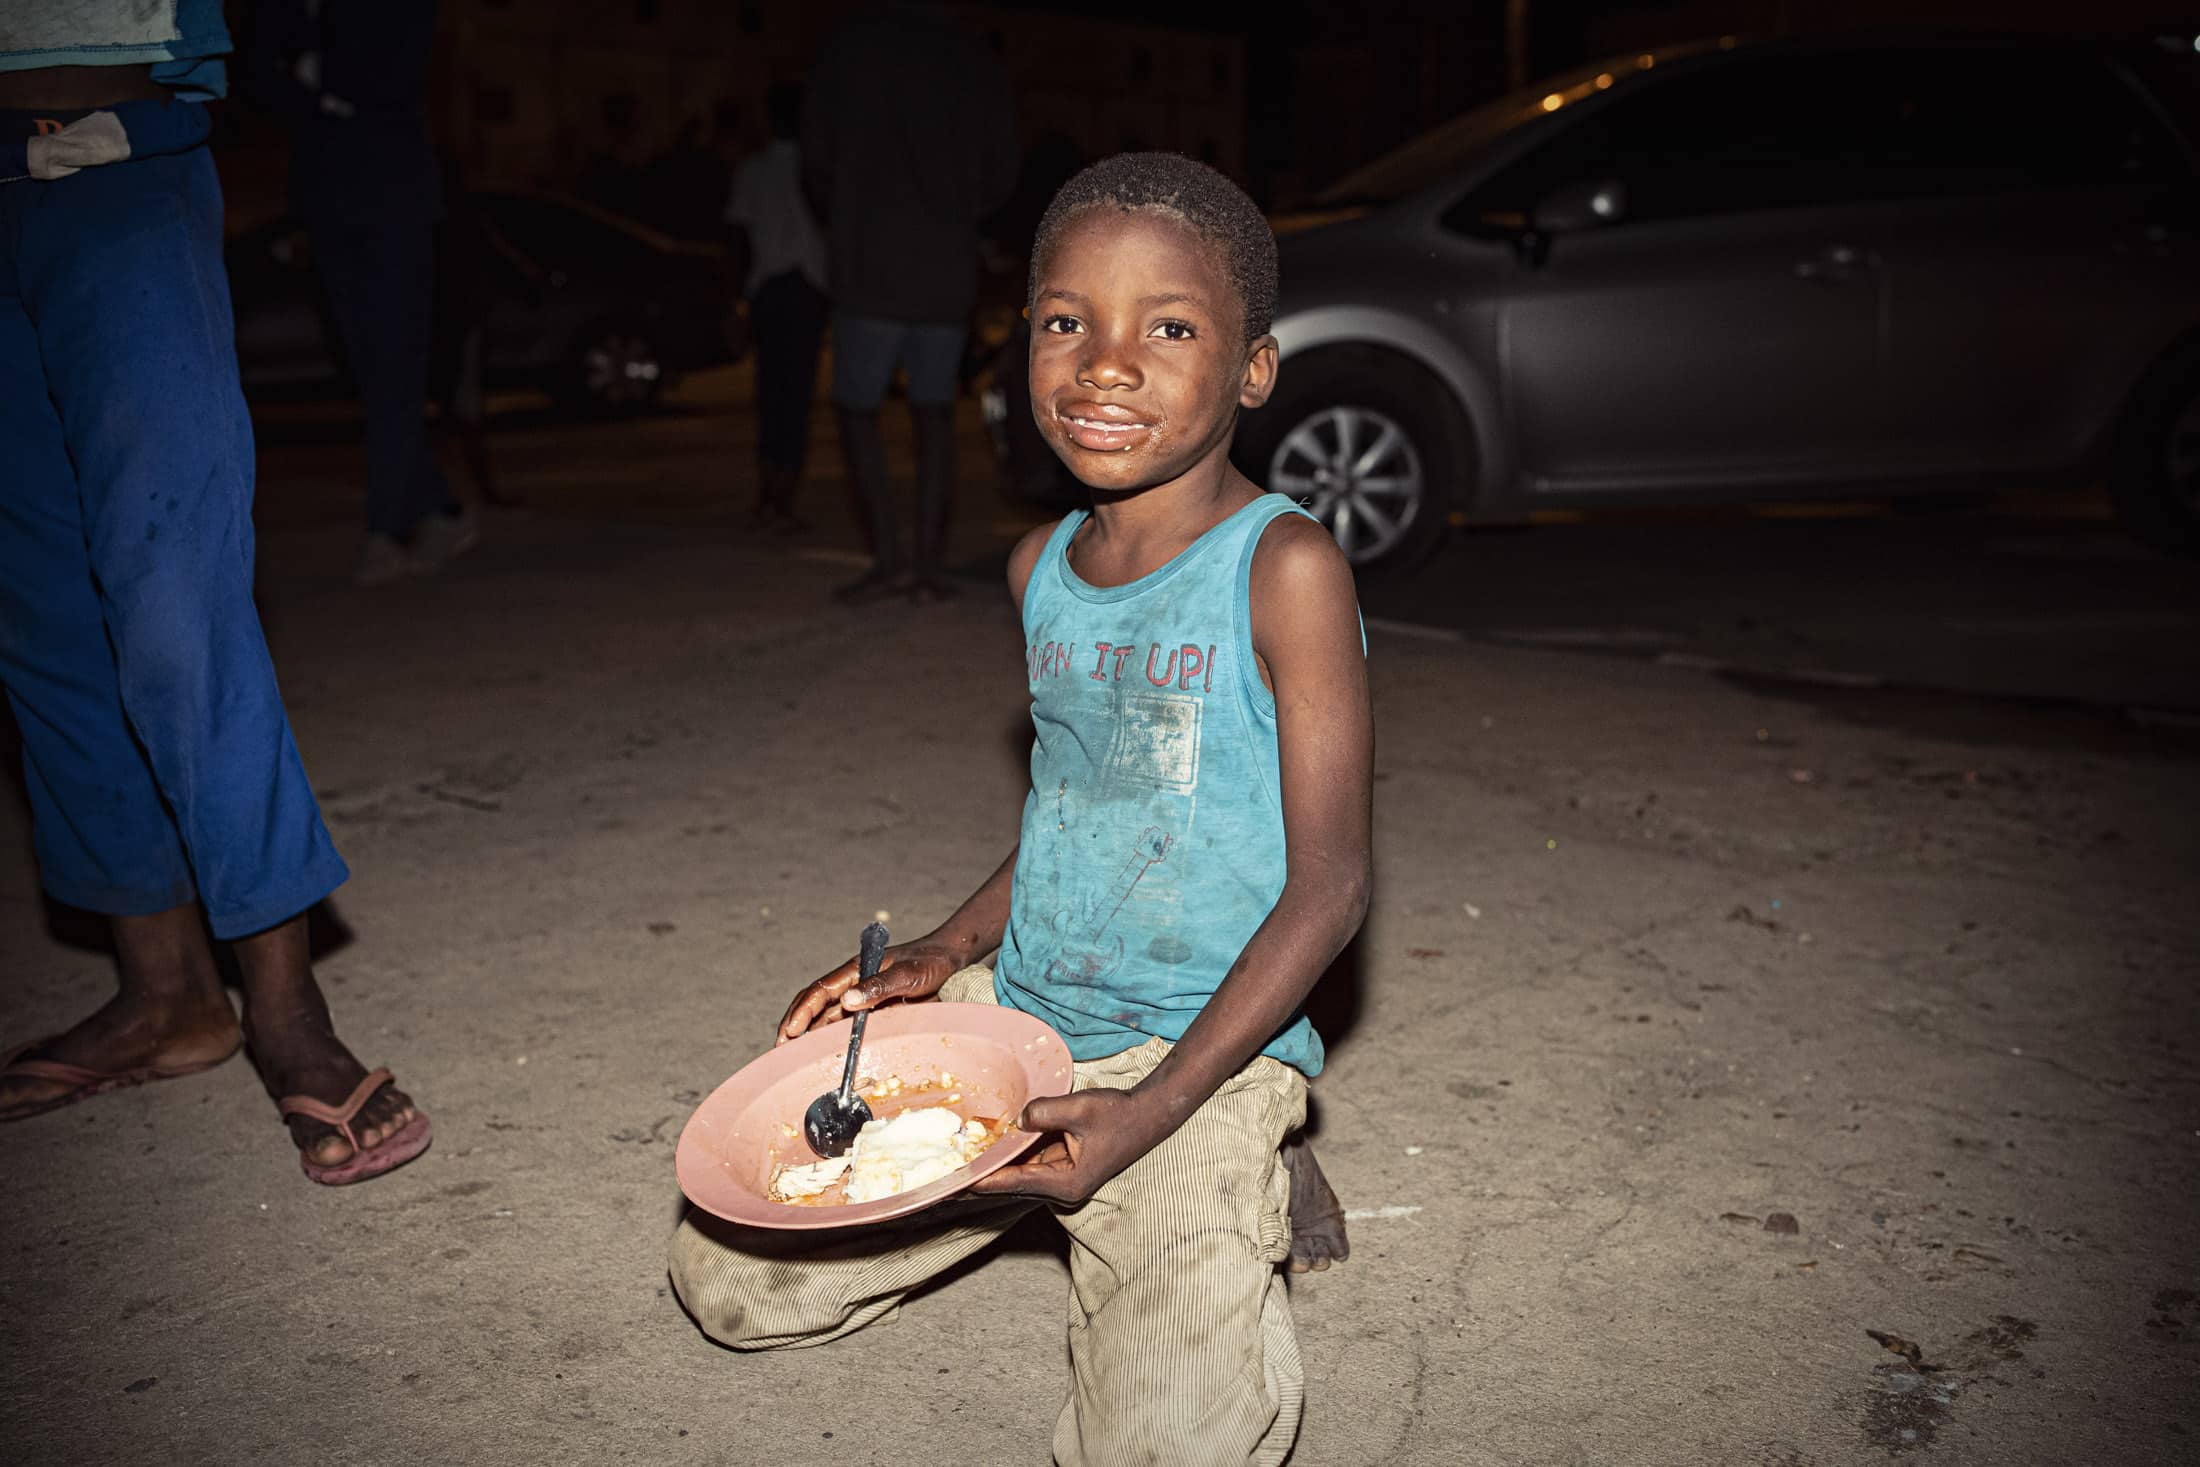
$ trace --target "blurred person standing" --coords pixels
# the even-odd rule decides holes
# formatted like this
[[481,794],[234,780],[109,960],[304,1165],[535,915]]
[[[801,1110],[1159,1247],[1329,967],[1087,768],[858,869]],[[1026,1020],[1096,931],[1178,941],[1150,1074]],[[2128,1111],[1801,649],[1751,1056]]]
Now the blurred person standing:
[[773,140],[737,166],[724,219],[732,230],[735,268],[742,279],[754,349],[758,424],[756,525],[787,534],[806,528],[793,509],[806,461],[817,364],[829,312],[825,242],[803,193],[800,154],[801,90],[795,85],[774,85],[767,101]]
[[368,586],[436,567],[475,546],[479,527],[460,507],[435,460],[424,414],[433,344],[436,231],[443,196],[426,123],[426,86],[435,28],[435,0],[258,0],[248,83],[289,125],[291,140],[291,197],[311,241],[325,297],[366,418],[367,532],[355,579]]
[[486,370],[488,320],[493,300],[490,261],[494,255],[512,256],[511,248],[462,184],[463,172],[447,157],[439,162],[444,182],[444,214],[436,233],[433,318],[428,392],[437,410],[438,427],[454,438],[480,504],[516,507],[524,498],[506,490],[494,475],[487,439]]
[[[970,314],[976,299],[980,222],[1007,199],[1016,180],[1019,157],[1006,75],[986,43],[937,6],[891,2],[849,20],[831,38],[811,78],[803,112],[802,157],[806,189],[827,228],[833,299],[833,394],[850,481],[869,524],[874,564],[861,578],[835,592],[842,600],[865,601],[905,589],[920,598],[950,596],[956,589],[943,564],[954,477],[953,405]],[[913,564],[904,575],[879,414],[897,367],[905,373],[915,430],[918,503]]]
[[[306,912],[346,879],[296,748],[252,597],[254,444],[235,359],[219,179],[207,149],[209,102],[225,94],[229,39],[218,0],[83,0],[64,6],[0,6],[0,444],[0,676],[18,724],[40,884],[54,900],[108,918],[120,984],[115,998],[67,1030],[0,1052],[0,1121],[19,1121],[110,1090],[204,1072],[246,1046],[314,1181],[337,1185],[386,1172],[428,1148],[430,1124],[384,1070],[367,1070],[339,1039],[310,966]],[[207,933],[233,947],[244,996],[242,1027],[217,970]]]

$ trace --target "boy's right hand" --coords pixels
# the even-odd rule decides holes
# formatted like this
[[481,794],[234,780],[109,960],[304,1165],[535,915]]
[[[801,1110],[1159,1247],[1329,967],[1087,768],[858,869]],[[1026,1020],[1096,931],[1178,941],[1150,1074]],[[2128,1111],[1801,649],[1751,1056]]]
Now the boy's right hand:
[[854,957],[798,992],[778,1026],[774,1046],[790,1041],[816,1025],[833,1022],[890,1000],[915,1001],[931,998],[962,964],[945,948],[921,941],[887,949],[878,973],[866,983],[857,984],[858,962]]

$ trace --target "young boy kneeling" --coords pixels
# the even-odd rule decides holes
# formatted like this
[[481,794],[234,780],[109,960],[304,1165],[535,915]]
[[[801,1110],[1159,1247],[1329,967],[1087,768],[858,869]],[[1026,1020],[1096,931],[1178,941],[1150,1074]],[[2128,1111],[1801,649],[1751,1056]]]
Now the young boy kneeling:
[[1038,424],[1095,503],[1023,538],[1008,573],[1025,629],[1035,742],[1019,847],[935,933],[891,950],[878,977],[860,986],[851,960],[796,995],[778,1040],[889,1000],[998,1001],[1040,1016],[1066,1037],[1076,1062],[1073,1094],[1030,1103],[1021,1125],[1051,1137],[1029,1160],[980,1180],[960,1208],[829,1241],[730,1228],[697,1214],[673,1238],[670,1271],[683,1301],[710,1335],[740,1349],[822,1344],[882,1318],[908,1290],[991,1243],[1034,1204],[1049,1204],[1071,1238],[1073,1392],[1054,1433],[1062,1465],[1282,1463],[1302,1412],[1302,1371],[1279,1265],[1291,1254],[1290,1179],[1278,1148],[1299,1124],[1324,1050],[1302,1010],[1311,987],[1362,922],[1370,886],[1372,722],[1352,573],[1330,536],[1288,500],[1252,485],[1228,462],[1238,411],[1264,403],[1277,377],[1275,241],[1254,204],[1218,173],[1178,156],[1113,157],[1069,182],[1043,220],[1032,262],[1030,392]]

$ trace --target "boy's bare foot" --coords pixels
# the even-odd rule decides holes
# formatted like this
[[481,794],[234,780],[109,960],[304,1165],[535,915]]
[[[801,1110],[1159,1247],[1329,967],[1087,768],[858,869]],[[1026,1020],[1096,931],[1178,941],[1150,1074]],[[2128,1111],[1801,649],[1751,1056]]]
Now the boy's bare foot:
[[1289,1207],[1292,1232],[1289,1266],[1292,1272],[1320,1271],[1349,1259],[1349,1245],[1342,1206],[1325,1178],[1303,1133],[1295,1132],[1286,1137],[1280,1152],[1290,1178]]
[[[241,1037],[237,1018],[221,985],[194,906],[182,906],[157,915],[113,918],[120,991],[108,1003],[70,1029],[23,1052],[15,1061],[41,1061],[105,1075],[159,1078],[143,1072],[187,1072],[212,1066],[236,1051]],[[23,1118],[54,1107],[85,1089],[84,1084],[34,1072],[26,1074],[0,1074],[0,1120]]]
[[[237,941],[235,948],[246,994],[245,1025],[252,1057],[270,1094],[278,1099],[305,1094],[332,1106],[341,1106],[368,1071],[334,1033],[333,1022],[311,970],[305,917],[301,915],[278,927]],[[366,1102],[351,1125],[362,1150],[370,1150],[405,1127],[419,1114],[408,1095],[386,1083]],[[293,1114],[285,1120],[299,1149],[314,1163],[328,1167],[354,1156],[353,1146],[334,1125]]]

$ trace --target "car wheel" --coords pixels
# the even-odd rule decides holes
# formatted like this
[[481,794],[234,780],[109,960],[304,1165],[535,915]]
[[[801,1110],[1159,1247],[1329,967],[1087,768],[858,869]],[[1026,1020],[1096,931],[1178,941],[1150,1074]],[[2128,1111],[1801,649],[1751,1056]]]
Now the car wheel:
[[2111,487],[2121,519],[2135,535],[2160,549],[2183,554],[2200,553],[2200,342],[2180,349],[2150,375],[2135,395],[2120,438]]
[[626,323],[602,323],[580,334],[568,360],[564,396],[571,405],[605,413],[629,413],[645,409],[656,403],[666,384],[667,374],[660,354],[647,334]]
[[1236,456],[1240,469],[1268,489],[1296,499],[1329,529],[1357,572],[1383,574],[1404,570],[1425,556],[1441,539],[1467,468],[1463,424],[1445,392],[1415,366],[1378,354],[1346,350],[1315,353],[1285,366],[1278,392],[1265,407],[1247,415]]

